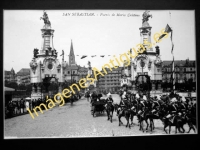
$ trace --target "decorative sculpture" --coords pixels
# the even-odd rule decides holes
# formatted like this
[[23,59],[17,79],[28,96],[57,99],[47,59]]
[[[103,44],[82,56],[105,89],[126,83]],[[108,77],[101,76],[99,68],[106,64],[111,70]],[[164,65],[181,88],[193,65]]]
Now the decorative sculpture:
[[151,69],[151,67],[152,61],[150,60],[149,59],[148,68]]
[[91,69],[91,63],[92,62],[88,61],[88,65],[89,67],[87,68]]
[[133,65],[135,71],[137,67],[137,66],[134,62]]
[[162,63],[161,59],[159,55],[156,55],[156,60],[154,62],[155,66],[160,67],[161,67]]
[[143,22],[141,23],[147,22],[149,19],[149,17],[153,18],[151,17],[153,16],[148,13],[151,12],[146,10],[143,14],[143,19],[142,20]]
[[35,58],[39,57],[36,55],[40,53],[38,52],[39,50],[38,49],[34,49],[34,53],[33,51],[34,55],[34,59]]
[[142,59],[141,58],[140,65],[143,69],[145,65],[145,63],[143,59]]
[[36,61],[34,57],[33,59],[30,63],[30,66],[34,74],[35,74],[35,73],[37,66],[38,66]]
[[62,54],[59,56],[62,56],[62,60],[64,61],[64,50],[62,50]]
[[44,11],[43,17],[40,17],[40,21],[42,18],[44,21],[45,26],[47,26],[51,27],[51,24],[48,17],[47,13]]

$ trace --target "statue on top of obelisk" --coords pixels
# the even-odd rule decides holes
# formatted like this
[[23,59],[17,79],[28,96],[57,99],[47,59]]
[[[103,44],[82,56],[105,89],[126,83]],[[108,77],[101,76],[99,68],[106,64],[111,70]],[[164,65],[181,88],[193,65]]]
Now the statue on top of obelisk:
[[142,22],[142,26],[149,26],[148,21],[150,16],[152,19],[152,15],[148,13],[151,12],[146,10],[143,14],[142,16],[143,16]]
[[40,21],[42,18],[44,21],[44,25],[45,23],[44,28],[46,28],[50,27],[51,29],[51,22],[49,20],[47,13],[44,11],[43,17],[40,17]]

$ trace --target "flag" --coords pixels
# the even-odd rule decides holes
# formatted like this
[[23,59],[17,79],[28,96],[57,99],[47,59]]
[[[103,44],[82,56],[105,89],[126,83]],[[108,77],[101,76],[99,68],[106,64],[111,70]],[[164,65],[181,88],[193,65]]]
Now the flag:
[[104,57],[106,55],[100,55],[100,57]]
[[[162,39],[165,35],[168,35],[166,33],[168,33],[172,32],[172,30],[168,24],[167,25],[165,29],[165,34],[164,32],[158,39],[158,41]],[[172,34],[171,37],[172,39]]]
[[171,36],[172,48],[171,53],[173,54],[174,45],[172,39],[172,33],[171,31]]
[[88,56],[86,55],[84,55],[80,58],[82,59]]
[[175,68],[174,65],[175,67],[174,60],[174,56],[173,54],[172,67],[172,80],[173,90],[175,90]]

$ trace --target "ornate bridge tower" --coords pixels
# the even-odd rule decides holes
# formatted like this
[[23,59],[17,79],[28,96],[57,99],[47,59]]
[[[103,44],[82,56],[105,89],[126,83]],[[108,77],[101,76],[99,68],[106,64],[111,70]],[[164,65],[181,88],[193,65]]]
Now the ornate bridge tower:
[[[64,61],[64,50],[62,56],[63,54],[62,65],[57,58],[57,52],[53,45],[53,35],[54,31],[51,27],[51,24],[49,20],[48,15],[44,11],[43,17],[39,18],[44,20],[44,25],[42,29],[41,28],[42,36],[42,46],[40,50],[36,49],[34,49],[34,53],[32,61],[30,63],[30,72],[32,87],[32,92],[31,96],[33,99],[38,98],[42,98],[45,96],[49,95],[48,90],[49,85],[53,82],[54,82],[58,83],[59,89],[58,91],[61,92],[62,88],[63,78],[63,70],[66,66],[65,62]],[[42,94],[41,86],[42,87],[43,85],[46,89],[45,95]]]
[[[133,69],[131,69],[131,78],[133,85],[133,90],[139,90],[142,88],[144,92],[144,87],[140,87],[140,85],[144,85],[146,86],[146,89],[145,90],[148,91],[155,92],[160,89],[161,84],[162,80],[162,69],[161,71],[162,62],[160,58],[160,51],[158,46],[155,47],[155,51],[153,48],[154,44],[155,45],[154,41],[152,44],[151,39],[151,27],[148,22],[150,16],[151,17],[153,16],[149,14],[149,11],[145,11],[143,14],[142,25],[143,26],[139,28],[140,32],[141,39],[141,43],[146,50],[145,52],[141,53],[139,53],[137,57],[133,59],[132,63]],[[145,83],[147,84],[142,84]]]

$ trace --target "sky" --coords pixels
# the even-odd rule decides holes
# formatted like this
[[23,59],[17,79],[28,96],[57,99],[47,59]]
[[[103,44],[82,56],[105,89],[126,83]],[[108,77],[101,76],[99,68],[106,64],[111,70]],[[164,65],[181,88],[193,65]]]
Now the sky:
[[[88,61],[90,61],[92,66],[99,69],[111,59],[113,59],[113,55],[119,56],[132,48],[136,48],[136,45],[140,43],[141,39],[139,29],[142,25],[142,15],[145,10],[46,10],[51,24],[51,28],[55,30],[53,39],[54,47],[58,53],[58,58],[61,62],[62,57],[60,56],[63,49],[65,53],[65,60],[68,61],[68,57],[70,50],[71,41],[72,39],[76,62],[80,66],[87,66]],[[33,57],[33,51],[35,47],[41,50],[42,41],[41,30],[43,28],[44,22],[39,18],[43,16],[43,10],[4,10],[3,15],[4,18],[3,23],[3,54],[4,70],[11,70],[12,68],[17,72],[24,68],[30,68],[29,64]],[[152,18],[149,18],[148,22],[151,27],[151,39],[152,43],[156,42],[153,39],[153,34],[158,33],[169,24],[173,31],[174,55],[176,60],[184,60],[188,58],[191,60],[196,60],[195,17],[195,12],[191,10],[150,10],[150,14],[152,14]],[[160,47],[161,60],[172,60],[171,48],[172,46],[170,38],[164,38],[160,43],[156,43]],[[87,13],[89,14],[94,13],[95,16],[77,16],[78,13]],[[88,58],[80,59],[82,55],[88,55]],[[123,16],[117,16],[117,14],[123,14]],[[100,55],[106,55],[103,59]],[[92,58],[91,55],[98,55]],[[75,16],[71,14],[77,14]]]

